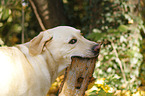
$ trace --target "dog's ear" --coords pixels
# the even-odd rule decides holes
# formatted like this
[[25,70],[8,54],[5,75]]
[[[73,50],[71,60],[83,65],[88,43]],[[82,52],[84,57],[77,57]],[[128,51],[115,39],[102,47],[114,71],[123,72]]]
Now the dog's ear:
[[52,38],[48,32],[46,31],[42,32],[40,32],[40,34],[32,39],[29,44],[29,53],[33,56],[37,55],[41,53],[46,42],[50,41]]

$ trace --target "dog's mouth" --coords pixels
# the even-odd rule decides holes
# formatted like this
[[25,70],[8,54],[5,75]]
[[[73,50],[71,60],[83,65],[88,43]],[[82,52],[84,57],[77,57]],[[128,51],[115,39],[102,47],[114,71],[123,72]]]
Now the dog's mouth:
[[70,57],[72,58],[76,58],[74,57],[81,58],[89,58],[87,59],[91,58],[98,57],[100,52],[100,48],[97,52],[92,52],[93,55],[89,56],[85,55],[80,56],[76,55]]

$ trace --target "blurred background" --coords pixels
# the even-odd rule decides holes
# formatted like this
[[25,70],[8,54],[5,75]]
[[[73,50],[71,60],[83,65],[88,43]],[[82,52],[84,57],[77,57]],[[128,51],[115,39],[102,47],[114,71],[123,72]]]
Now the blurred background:
[[[52,28],[59,25],[68,25],[80,29],[85,37],[91,40],[98,42],[103,42],[102,47],[96,66],[94,73],[94,78],[97,79],[90,82],[88,89],[86,92],[86,96],[139,96],[145,96],[145,24],[145,0],[0,0],[0,46],[10,46],[26,42],[30,40],[40,32],[47,29]],[[61,77],[57,78],[55,83],[52,86],[47,96],[57,96],[59,87],[63,77],[62,75]]]

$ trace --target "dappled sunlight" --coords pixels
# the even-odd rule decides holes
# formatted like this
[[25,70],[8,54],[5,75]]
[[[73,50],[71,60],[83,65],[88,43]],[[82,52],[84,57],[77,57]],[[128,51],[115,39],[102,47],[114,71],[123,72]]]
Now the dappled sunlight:
[[97,79],[96,81],[89,84],[88,89],[85,93],[85,96],[93,96],[91,95],[96,96],[94,95],[99,96],[145,96],[145,87],[139,87],[136,92],[132,93],[130,92],[132,91],[122,90],[117,90],[114,88],[110,86],[105,83],[105,78],[99,78],[101,79]]

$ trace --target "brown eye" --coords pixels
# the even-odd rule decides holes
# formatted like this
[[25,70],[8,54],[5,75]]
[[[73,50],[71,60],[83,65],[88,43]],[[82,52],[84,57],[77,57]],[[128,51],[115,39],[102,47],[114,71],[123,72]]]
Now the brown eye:
[[69,44],[75,44],[77,41],[77,39],[71,39],[69,42]]

